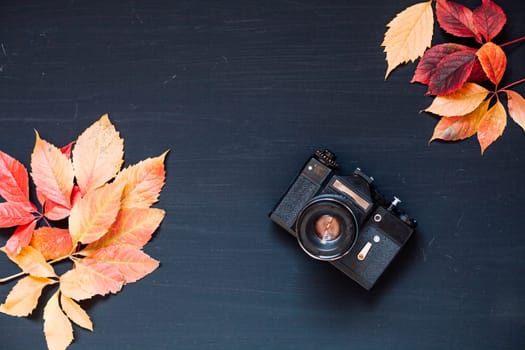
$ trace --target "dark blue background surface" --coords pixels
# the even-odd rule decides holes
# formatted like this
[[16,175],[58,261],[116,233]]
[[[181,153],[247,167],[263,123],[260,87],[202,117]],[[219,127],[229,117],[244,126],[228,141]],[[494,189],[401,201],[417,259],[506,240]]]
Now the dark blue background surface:
[[[417,112],[431,104],[423,86],[409,84],[415,65],[400,67],[384,82],[386,66],[381,44],[386,24],[398,12],[417,1],[347,0],[247,1],[1,1],[0,6],[0,149],[29,165],[36,127],[43,138],[59,146],[68,143],[106,111],[124,138],[127,165],[171,149],[167,162],[167,183],[157,207],[167,209],[167,218],[145,251],[161,261],[161,267],[146,279],[125,287],[120,294],[84,303],[96,327],[93,334],[76,327],[74,349],[523,349],[525,345],[525,247],[522,221],[525,199],[524,132],[510,119],[504,134],[482,157],[475,139],[457,143],[427,143],[437,119]],[[289,235],[272,224],[266,216],[313,149],[326,146],[336,152],[346,173],[358,166],[374,177],[378,186],[387,196],[399,195],[405,209],[421,223],[415,236],[373,290],[368,293],[330,265],[308,259]],[[0,314],[1,349],[45,349],[40,307],[29,321]],[[508,25],[495,41],[500,43],[525,35],[525,2],[499,0],[508,15]],[[504,84],[525,77],[525,46],[520,44],[506,48],[509,64]],[[0,260],[0,276],[17,271],[5,257]],[[0,286],[0,300],[6,297],[13,283]],[[453,40],[438,30],[433,42]],[[525,85],[515,89],[525,95]],[[467,1],[473,7],[480,1]]]

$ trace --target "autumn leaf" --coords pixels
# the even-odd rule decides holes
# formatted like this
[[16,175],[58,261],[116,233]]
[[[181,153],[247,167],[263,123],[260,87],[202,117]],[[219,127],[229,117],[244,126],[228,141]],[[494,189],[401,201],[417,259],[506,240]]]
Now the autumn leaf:
[[[165,181],[164,162],[167,152],[155,158],[148,158],[119,172],[123,161],[123,140],[105,115],[82,133],[77,141],[59,149],[36,134],[36,140],[31,159],[31,176],[36,186],[36,196],[42,209],[37,208],[29,199],[29,177],[27,171],[21,163],[0,151],[0,193],[7,201],[0,204],[0,227],[17,226],[4,247],[0,248],[23,271],[0,279],[0,284],[21,277],[8,295],[4,304],[0,305],[0,312],[15,316],[27,316],[35,309],[43,289],[48,285],[59,283],[58,290],[49,300],[44,309],[44,332],[49,350],[65,350],[73,340],[72,323],[92,331],[94,326],[88,315],[76,301],[88,299],[94,296],[119,292],[125,284],[135,282],[152,272],[159,266],[159,262],[140,250],[150,239],[165,216],[164,210],[150,207],[157,201]],[[73,268],[58,277],[51,264],[67,260],[73,261]],[[67,228],[58,228],[53,221],[67,219],[57,225],[67,224]]]
[[50,350],[64,350],[70,345],[73,340],[73,331],[71,323],[60,307],[59,302],[59,292],[57,291],[49,300],[44,309],[44,331],[48,348]]
[[63,153],[55,146],[41,139],[37,131],[36,133],[36,142],[31,159],[32,177],[38,191],[46,200],[50,200],[65,208],[70,208],[70,203],[71,193],[73,186],[73,168],[71,163]]
[[66,256],[71,253],[73,246],[71,235],[67,229],[62,229],[54,227],[41,227],[34,231],[30,244],[34,248],[40,252],[46,260],[54,260]]
[[34,248],[30,246],[26,246],[21,249],[19,254],[15,255],[12,255],[6,252],[9,259],[15,263],[26,273],[36,277],[56,277],[53,267],[48,263],[40,252]]
[[441,28],[450,34],[460,37],[474,37],[476,41],[481,42],[481,38],[474,22],[473,13],[470,9],[460,4],[451,1],[443,0],[437,0],[436,5],[436,16]]
[[11,226],[23,225],[27,224],[34,220],[35,218],[32,213],[27,211],[25,206],[14,202],[4,202],[0,204],[0,228],[13,227]]
[[396,17],[387,25],[388,29],[385,34],[384,40],[381,44],[385,49],[388,66],[385,76],[385,80],[392,70],[402,63],[406,63],[410,61],[414,61],[424,53],[427,48],[431,46],[434,21],[432,7],[432,1],[426,1],[411,6],[396,15]]
[[62,309],[69,319],[79,326],[89,330],[93,332],[93,326],[88,314],[78,305],[75,301],[61,293],[60,298],[60,302]]
[[525,131],[525,99],[518,93],[514,91],[510,90],[504,90],[507,95],[508,101],[507,100],[509,114],[514,121]]
[[141,249],[150,239],[152,235],[164,218],[165,211],[157,208],[130,208],[128,209],[122,209],[119,213],[114,223],[109,230],[109,232],[100,239],[88,245],[81,253],[89,255],[98,249],[113,245],[126,245]]
[[490,92],[478,84],[466,82],[460,89],[453,93],[448,95],[435,97],[432,103],[425,111],[433,113],[442,116],[462,116],[471,112],[477,108]]
[[11,236],[6,243],[5,248],[8,254],[15,255],[19,254],[21,249],[29,244],[32,238],[35,227],[38,221],[34,220],[27,224],[18,226],[15,231]]
[[472,136],[477,132],[479,123],[482,117],[485,116],[489,106],[489,100],[485,100],[472,112],[464,116],[442,117],[436,126],[430,142],[437,139],[448,141],[453,141],[462,140]]
[[490,41],[499,34],[506,22],[506,16],[503,10],[491,0],[482,0],[482,5],[475,9],[473,13],[473,20],[478,32],[483,36],[486,41]]
[[0,312],[13,316],[21,317],[28,316],[36,308],[38,301],[43,289],[48,285],[56,283],[53,279],[30,276],[26,276],[17,282],[8,295],[6,301],[0,307]]
[[117,267],[98,260],[87,258],[76,260],[74,269],[65,272],[60,278],[60,290],[67,296],[78,301],[91,298],[96,295],[106,295],[110,293],[116,293],[120,291],[125,283],[125,279]]
[[35,211],[36,208],[29,202],[29,193],[28,174],[26,168],[17,160],[5,153],[0,151],[0,195],[7,201],[16,203],[23,207],[27,212]]
[[475,50],[469,47],[463,45],[452,43],[445,43],[433,46],[427,50],[425,52],[417,66],[413,77],[411,81],[412,83],[417,82],[427,85],[429,84],[431,79],[435,72],[438,65],[446,56],[459,51],[463,51],[475,53]]
[[122,185],[118,183],[110,183],[89,192],[83,197],[77,201],[71,211],[69,218],[69,228],[73,241],[75,247],[78,242],[86,244],[96,241],[105,234],[114,222],[121,207]]
[[497,86],[500,82],[504,74],[506,69],[507,59],[505,54],[501,47],[491,42],[487,42],[478,50],[476,54],[486,75],[492,83],[493,83]]
[[428,93],[435,95],[446,95],[458,90],[458,89],[462,87],[469,77],[476,61],[476,56],[474,53],[467,51],[458,51],[445,56],[438,64],[430,80],[428,87]]
[[146,208],[157,202],[161,190],[164,185],[165,177],[164,161],[168,151],[157,157],[144,160],[135,165],[126,168],[118,174],[114,182],[124,186],[122,201],[122,208]]
[[101,263],[116,267],[123,277],[125,283],[132,283],[144,277],[156,269],[159,265],[158,261],[153,259],[143,252],[135,247],[123,245],[112,245],[98,250],[86,259],[94,260]]
[[96,122],[84,131],[79,137],[73,150],[73,164],[75,176],[79,187],[83,195],[103,185],[114,177],[121,168],[123,161],[123,142],[115,128],[111,123],[107,114],[105,114]]
[[501,136],[506,126],[507,116],[504,108],[501,102],[498,100],[488,111],[485,115],[481,120],[479,124],[478,131],[478,140],[480,144],[481,148],[481,153],[483,154],[489,145],[493,143],[495,140]]

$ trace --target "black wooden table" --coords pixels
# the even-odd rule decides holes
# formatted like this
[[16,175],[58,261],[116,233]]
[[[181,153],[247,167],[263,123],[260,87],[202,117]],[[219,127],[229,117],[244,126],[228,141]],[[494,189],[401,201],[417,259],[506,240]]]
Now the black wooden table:
[[[386,24],[398,12],[417,1],[347,0],[245,1],[1,1],[0,8],[0,149],[29,165],[35,130],[55,145],[67,144],[103,113],[108,113],[125,141],[127,165],[172,149],[167,159],[167,183],[157,206],[167,210],[166,219],[145,251],[161,261],[161,267],[145,280],[126,286],[120,294],[83,303],[95,325],[94,333],[75,328],[73,349],[525,349],[525,246],[522,220],[525,200],[524,132],[510,120],[503,136],[481,156],[476,139],[455,143],[428,143],[437,119],[417,112],[431,104],[423,86],[409,84],[415,65],[400,67],[384,82],[385,62],[381,44]],[[403,208],[419,221],[418,231],[373,290],[368,292],[328,264],[308,258],[289,235],[271,223],[267,215],[308,156],[318,147],[328,147],[336,152],[344,173],[358,166],[375,178],[377,186],[388,196],[398,195],[403,201]],[[40,307],[29,320],[0,315],[1,349],[45,349]],[[525,34],[525,2],[498,0],[508,15],[508,24],[495,42],[504,42]],[[525,47],[520,44],[507,48],[509,67],[505,82],[525,77]],[[1,276],[16,270],[4,256],[0,261]],[[4,300],[13,283],[0,285],[0,299]],[[434,42],[453,39],[438,31]],[[472,7],[481,1],[463,1]],[[524,84],[515,89],[525,95]]]

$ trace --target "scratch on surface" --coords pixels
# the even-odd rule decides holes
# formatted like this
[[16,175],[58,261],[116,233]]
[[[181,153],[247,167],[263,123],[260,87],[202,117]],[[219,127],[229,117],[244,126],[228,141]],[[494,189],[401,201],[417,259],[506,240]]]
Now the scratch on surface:
[[78,102],[75,102],[75,109],[73,117],[73,120],[77,120],[79,107]]
[[449,259],[453,260],[454,258],[450,255],[445,254],[444,256]]
[[423,258],[423,262],[426,262],[427,261],[427,257],[424,249],[422,248],[420,248],[420,249],[422,253]]
[[229,63],[229,62],[227,57],[223,55],[224,56],[221,56],[225,63]]
[[1,45],[2,51],[5,57],[8,57],[7,54],[5,47],[3,43],[1,43]]
[[427,246],[430,247],[431,247],[435,240],[435,237],[431,237],[433,238],[428,242]]
[[460,216],[456,224],[456,227],[459,228],[461,224],[464,217],[464,211]]

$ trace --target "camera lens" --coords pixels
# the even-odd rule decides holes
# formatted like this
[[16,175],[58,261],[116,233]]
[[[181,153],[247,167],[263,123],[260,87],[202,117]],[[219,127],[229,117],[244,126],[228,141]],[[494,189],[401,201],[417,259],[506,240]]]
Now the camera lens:
[[317,236],[322,240],[327,241],[331,241],[337,238],[340,234],[340,224],[337,218],[331,215],[326,214],[318,218],[315,224],[314,230]]
[[357,226],[355,217],[349,206],[345,203],[344,199],[336,195],[324,195],[315,198],[307,203],[299,215],[296,225],[297,237],[299,244],[306,253],[316,259],[329,261],[338,259],[345,255],[351,248],[356,241],[357,233]]

